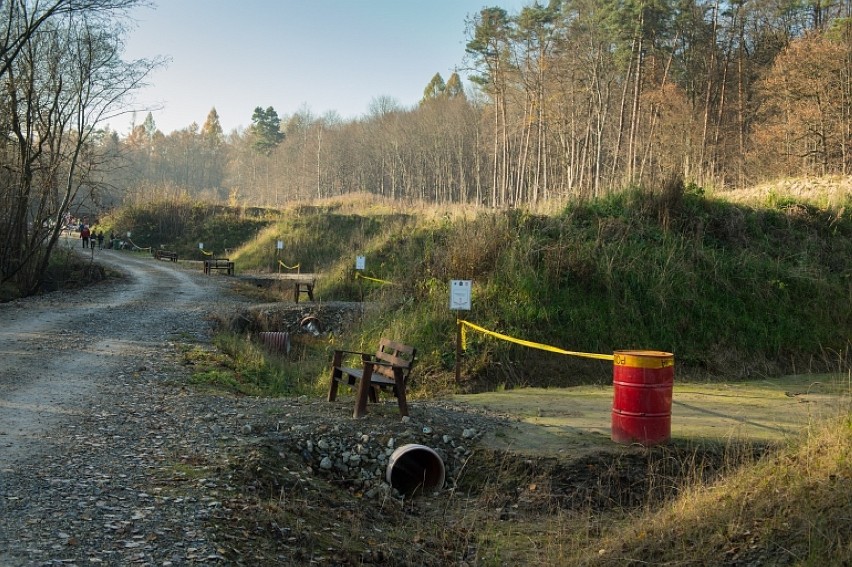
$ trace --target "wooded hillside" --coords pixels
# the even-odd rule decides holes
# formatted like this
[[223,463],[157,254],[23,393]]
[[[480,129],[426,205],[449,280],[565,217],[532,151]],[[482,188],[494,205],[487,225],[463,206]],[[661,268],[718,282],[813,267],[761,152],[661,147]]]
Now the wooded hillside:
[[472,80],[465,85],[459,75],[424,77],[424,97],[416,108],[403,108],[390,98],[377,96],[368,114],[348,123],[333,114],[315,117],[307,108],[279,118],[274,108],[257,108],[249,129],[223,134],[215,108],[201,127],[196,124],[165,135],[150,117],[123,139],[114,134],[107,141],[129,158],[129,169],[113,179],[116,186],[134,188],[138,198],[177,188],[215,198],[272,206],[296,199],[322,198],[363,191],[393,198],[514,206],[565,196],[596,196],[631,185],[655,186],[674,174],[703,187],[742,187],[777,177],[849,173],[852,136],[852,75],[851,2],[846,1],[594,0],[555,0],[511,14],[499,8],[485,8],[468,21],[466,61],[461,62]]
[[422,102],[409,109],[378,93],[367,115],[346,122],[333,113],[315,117],[307,108],[282,117],[272,106],[255,108],[250,127],[225,134],[214,107],[201,127],[195,123],[168,134],[159,131],[151,115],[124,136],[105,127],[110,118],[132,111],[132,95],[162,60],[123,61],[124,16],[141,0],[18,0],[0,3],[0,124],[6,134],[0,156],[0,280],[29,294],[37,288],[67,216],[95,217],[106,208],[126,200],[137,203],[174,195],[244,206],[279,206],[289,202],[364,192],[398,200],[508,208],[600,196],[632,186],[655,190],[670,180],[683,180],[688,187],[739,188],[783,176],[849,175],[852,128],[852,0],[554,0],[531,3],[517,14],[487,7],[470,17],[465,39],[468,57],[446,81],[439,73],[425,80]]

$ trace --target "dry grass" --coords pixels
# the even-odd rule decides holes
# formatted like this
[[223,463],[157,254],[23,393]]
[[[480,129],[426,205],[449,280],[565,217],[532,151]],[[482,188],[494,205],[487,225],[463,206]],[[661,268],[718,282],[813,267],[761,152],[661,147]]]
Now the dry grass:
[[427,201],[421,201],[412,199],[402,200],[394,200],[374,194],[363,192],[358,192],[345,195],[299,202],[290,206],[287,210],[296,210],[305,205],[320,208],[334,210],[342,214],[373,215],[400,214],[411,214],[416,212],[418,218],[427,221],[438,219],[445,219],[474,218],[479,214],[489,209],[477,205],[451,204],[442,205]]
[[840,208],[852,201],[852,176],[845,176],[836,175],[830,176],[807,178],[787,178],[764,183],[749,188],[729,191],[720,191],[716,196],[734,203],[764,206],[779,201],[794,200],[798,202],[808,202],[821,207],[835,209]]
[[699,484],[684,493],[674,502],[659,511],[641,515],[619,523],[572,560],[580,564],[597,565],[660,564],[673,565],[789,565],[848,565],[852,560],[852,541],[849,536],[852,525],[852,414],[848,413],[838,419],[812,426],[804,435],[801,444],[778,451],[752,466],[746,466],[710,485]]

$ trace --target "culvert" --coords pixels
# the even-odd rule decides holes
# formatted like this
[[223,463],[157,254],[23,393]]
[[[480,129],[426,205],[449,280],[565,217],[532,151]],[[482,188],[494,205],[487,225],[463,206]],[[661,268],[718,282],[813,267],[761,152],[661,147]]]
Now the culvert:
[[278,354],[289,354],[291,349],[289,333],[288,332],[259,332],[259,340],[271,351]]
[[440,491],[445,481],[445,465],[440,456],[432,449],[426,446],[417,444],[407,444],[396,449],[390,457],[386,473],[387,482],[401,494],[412,496],[416,494],[430,494]]

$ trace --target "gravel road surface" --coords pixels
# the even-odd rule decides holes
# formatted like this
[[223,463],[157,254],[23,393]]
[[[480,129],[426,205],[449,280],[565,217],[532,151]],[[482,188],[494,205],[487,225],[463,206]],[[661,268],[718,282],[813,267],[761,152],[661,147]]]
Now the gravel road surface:
[[81,291],[59,292],[0,305],[0,554],[0,565],[105,564],[177,564],[216,559],[220,554],[206,538],[200,525],[215,502],[215,491],[201,483],[195,492],[173,497],[161,489],[151,491],[152,478],[164,476],[157,466],[176,455],[215,451],[215,440],[221,439],[228,422],[238,427],[237,409],[230,408],[211,417],[207,409],[183,403],[185,391],[168,383],[180,367],[174,341],[204,342],[208,336],[207,311],[238,301],[230,297],[221,277],[203,275],[137,254],[105,250],[94,252],[98,262],[127,275]]

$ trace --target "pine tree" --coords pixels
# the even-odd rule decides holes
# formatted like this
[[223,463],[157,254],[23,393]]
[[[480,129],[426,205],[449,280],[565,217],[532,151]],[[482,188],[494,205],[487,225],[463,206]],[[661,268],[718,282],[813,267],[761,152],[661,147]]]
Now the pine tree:
[[440,73],[436,73],[428,85],[426,86],[421,103],[438,98],[444,95],[446,87],[445,83]]
[[214,148],[218,147],[223,141],[224,136],[218,113],[214,106],[209,113],[201,130],[201,136],[207,146]]
[[157,130],[157,128],[151,112],[148,113],[143,123],[144,129],[149,141],[152,139]]
[[271,106],[264,110],[260,107],[255,108],[252,118],[252,123],[250,130],[253,135],[253,140],[252,144],[255,150],[268,156],[284,139],[284,134],[280,129],[280,119],[275,109]]
[[453,72],[447,82],[443,93],[449,98],[454,99],[458,98],[463,100],[466,98],[462,81],[457,72]]

